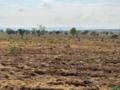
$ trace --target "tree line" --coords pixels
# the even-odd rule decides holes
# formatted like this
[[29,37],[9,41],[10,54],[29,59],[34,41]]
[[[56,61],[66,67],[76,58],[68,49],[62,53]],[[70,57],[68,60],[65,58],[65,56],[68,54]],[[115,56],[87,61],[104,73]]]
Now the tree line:
[[34,35],[39,36],[47,34],[53,34],[53,33],[57,35],[63,33],[66,35],[70,34],[71,35],[74,37],[76,37],[80,35],[80,34],[83,35],[98,36],[102,35],[109,36],[110,34],[111,38],[119,38],[120,34],[120,33],[116,34],[112,32],[103,31],[103,32],[92,31],[86,30],[82,31],[78,30],[74,27],[72,28],[68,31],[47,31],[45,27],[45,26],[40,25],[38,29],[36,28],[32,28],[32,30],[23,29],[19,29],[15,30],[10,28],[6,28],[5,32],[4,30],[0,30],[0,32],[4,32],[8,34],[8,35],[12,35],[17,34],[15,35],[19,34],[23,39],[24,35],[29,34],[30,34]]

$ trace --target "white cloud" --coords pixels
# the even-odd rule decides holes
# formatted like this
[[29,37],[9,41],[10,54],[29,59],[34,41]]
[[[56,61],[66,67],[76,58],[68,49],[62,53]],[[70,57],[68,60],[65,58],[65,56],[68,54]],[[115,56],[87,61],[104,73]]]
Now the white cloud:
[[43,0],[43,2],[48,3],[53,2],[53,0]]
[[[50,25],[67,25],[74,26],[74,25],[83,27],[98,28],[104,28],[108,27],[113,28],[120,27],[119,22],[120,24],[120,7],[119,2],[116,4],[91,3],[84,4],[76,3],[69,3],[59,2],[56,0],[38,0],[39,2],[38,4],[33,7],[28,7],[22,12],[15,11],[17,10],[13,8],[2,8],[5,9],[1,12],[0,13],[0,17],[1,23],[8,26],[23,25],[35,25],[40,24],[52,26]],[[35,8],[39,6],[41,8]],[[22,8],[20,6],[18,10]],[[0,10],[2,10],[1,7]],[[4,19],[1,18],[4,17]],[[15,3],[14,5],[16,5]]]

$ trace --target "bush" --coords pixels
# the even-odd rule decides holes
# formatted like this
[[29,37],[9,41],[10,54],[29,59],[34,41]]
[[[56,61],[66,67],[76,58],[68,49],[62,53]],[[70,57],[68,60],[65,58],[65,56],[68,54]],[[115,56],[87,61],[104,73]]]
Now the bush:
[[110,37],[114,39],[120,38],[118,37],[120,36],[115,34]]
[[111,89],[114,90],[120,90],[120,86],[115,86]]
[[10,45],[8,48],[8,53],[11,54],[16,54],[17,50],[17,47],[14,45]]

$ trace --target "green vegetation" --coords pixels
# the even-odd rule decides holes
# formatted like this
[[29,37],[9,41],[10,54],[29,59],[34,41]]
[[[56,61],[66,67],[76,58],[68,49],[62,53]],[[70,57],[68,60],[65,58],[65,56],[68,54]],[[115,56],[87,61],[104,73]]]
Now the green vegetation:
[[76,27],[71,28],[68,32],[67,30],[65,31],[64,31],[60,30],[62,31],[57,30],[47,31],[45,26],[40,25],[39,27],[30,29],[21,29],[23,28],[18,29],[14,29],[8,28],[4,30],[5,29],[0,29],[0,39],[5,39],[9,40],[9,38],[16,39],[16,40],[18,39],[22,39],[26,40],[30,38],[31,38],[31,39],[35,37],[35,38],[39,38],[43,36],[45,37],[48,36],[60,36],[65,37],[70,36],[78,38],[79,41],[81,37],[88,36],[88,37],[92,36],[92,38],[95,37],[102,37],[102,38],[106,37],[114,39],[118,39],[120,38],[120,34],[118,33],[117,33],[106,31],[98,32],[100,31],[95,30],[91,31],[93,30],[89,31],[91,30],[86,30],[80,31],[82,30],[77,30]]
[[114,90],[120,90],[120,86],[115,86],[111,89]]
[[9,44],[8,50],[8,54],[16,54],[17,50],[17,48],[15,44],[11,44],[10,46]]
[[18,29],[18,33],[20,34],[23,39],[25,32],[25,30],[24,29]]
[[77,31],[75,27],[74,27],[70,29],[70,34],[74,36],[77,34]]
[[115,39],[119,38],[119,35],[115,34],[114,34],[110,37],[114,39]]
[[82,32],[83,35],[87,35],[89,32],[90,31],[86,30]]
[[17,33],[12,29],[10,28],[8,28],[7,27],[6,32],[8,35]]

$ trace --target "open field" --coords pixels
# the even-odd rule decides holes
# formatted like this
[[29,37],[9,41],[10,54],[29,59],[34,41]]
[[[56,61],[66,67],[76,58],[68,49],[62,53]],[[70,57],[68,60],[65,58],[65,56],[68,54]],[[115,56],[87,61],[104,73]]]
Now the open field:
[[[99,38],[90,39],[88,38],[82,38],[82,36],[79,40],[75,38],[67,38],[69,37],[62,38],[58,38],[52,37],[50,38],[41,38],[33,40],[29,39],[30,40],[1,40],[0,43],[0,90],[112,90],[113,85],[114,86],[120,86],[120,39],[112,39],[106,38],[103,40]],[[17,49],[15,54],[8,54],[8,49],[10,44],[15,44],[17,48]]]

